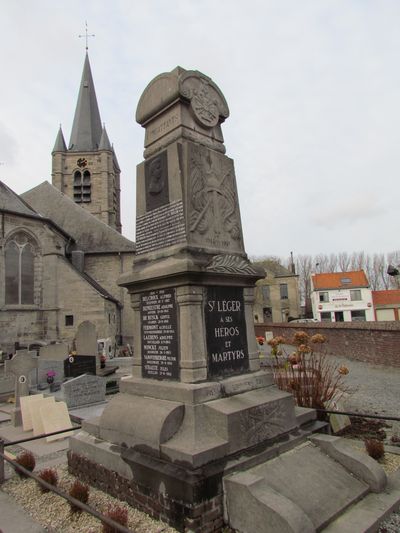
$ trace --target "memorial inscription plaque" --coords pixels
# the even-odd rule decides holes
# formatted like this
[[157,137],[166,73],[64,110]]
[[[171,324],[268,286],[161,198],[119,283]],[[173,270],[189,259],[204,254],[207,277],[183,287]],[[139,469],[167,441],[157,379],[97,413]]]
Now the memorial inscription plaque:
[[208,287],[205,308],[205,318],[208,361],[208,377],[215,377],[235,374],[248,370],[249,366],[249,358],[247,348],[247,341],[245,315],[244,310],[243,289],[238,287]]
[[146,378],[179,380],[178,342],[177,319],[177,309],[174,289],[161,289],[147,292],[141,295],[142,360],[142,377]]
[[96,356],[87,356],[77,355],[67,358],[64,362],[64,371],[65,377],[77,377],[84,374],[89,374],[96,375]]

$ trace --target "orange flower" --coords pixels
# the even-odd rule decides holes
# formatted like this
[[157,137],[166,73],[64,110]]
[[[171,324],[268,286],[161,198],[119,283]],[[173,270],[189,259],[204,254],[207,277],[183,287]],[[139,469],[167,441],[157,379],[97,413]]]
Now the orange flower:
[[340,366],[338,370],[339,374],[343,375],[347,375],[349,373],[349,369],[345,366],[343,365],[341,366]]

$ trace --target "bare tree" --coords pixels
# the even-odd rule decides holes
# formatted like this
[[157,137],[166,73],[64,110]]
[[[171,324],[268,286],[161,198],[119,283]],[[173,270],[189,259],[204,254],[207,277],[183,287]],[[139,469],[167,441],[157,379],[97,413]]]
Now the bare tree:
[[311,312],[311,300],[310,296],[311,292],[311,282],[310,277],[313,270],[313,264],[314,264],[312,256],[308,255],[299,255],[296,260],[297,268],[297,272],[299,276],[300,295],[300,299],[305,308],[306,315]]
[[351,260],[349,254],[346,252],[340,252],[338,255],[338,266],[340,270],[340,271],[345,272],[349,270]]

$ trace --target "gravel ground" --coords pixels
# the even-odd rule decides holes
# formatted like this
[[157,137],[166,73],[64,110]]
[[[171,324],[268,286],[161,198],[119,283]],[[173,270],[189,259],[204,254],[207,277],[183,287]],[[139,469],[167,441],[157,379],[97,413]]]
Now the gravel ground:
[[[31,479],[22,480],[15,476],[3,485],[2,490],[12,496],[31,516],[51,533],[99,533],[103,531],[101,523],[94,517],[85,513],[71,513],[69,503],[65,500],[53,493],[42,493],[37,483]],[[177,533],[175,529],[161,522],[154,520],[147,515],[100,491],[91,487],[88,504],[104,514],[110,506],[116,505],[128,509],[128,528],[137,533]],[[75,478],[68,473],[66,465],[56,468],[59,478],[58,486],[67,493]]]
[[345,408],[361,413],[400,417],[400,368],[373,365],[357,361],[345,357],[329,356],[334,358],[337,362],[339,366],[346,365],[350,372],[346,377],[346,382],[353,390],[352,394],[347,397],[344,401]]

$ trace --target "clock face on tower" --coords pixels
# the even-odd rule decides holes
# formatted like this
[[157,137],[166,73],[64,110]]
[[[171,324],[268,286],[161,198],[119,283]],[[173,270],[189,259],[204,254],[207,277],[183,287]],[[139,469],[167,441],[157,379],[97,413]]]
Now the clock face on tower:
[[81,168],[83,168],[87,166],[87,159],[83,158],[79,158],[77,161],[77,165]]

